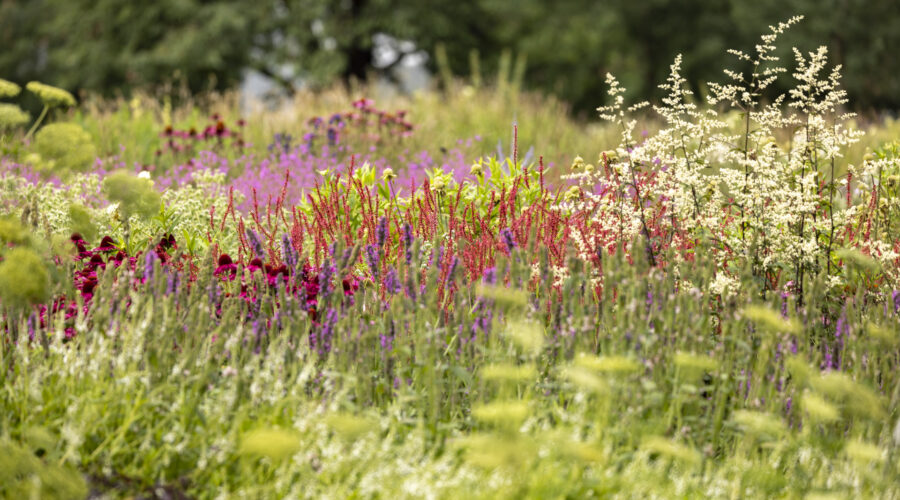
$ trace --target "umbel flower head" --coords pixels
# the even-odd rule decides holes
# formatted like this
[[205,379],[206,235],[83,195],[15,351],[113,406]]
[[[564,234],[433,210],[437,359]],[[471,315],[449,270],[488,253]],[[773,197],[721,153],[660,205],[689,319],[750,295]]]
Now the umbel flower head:
[[9,251],[0,265],[0,300],[5,307],[21,308],[33,304],[45,302],[49,296],[49,275],[43,260],[31,250],[23,247],[17,247]]
[[21,90],[20,86],[12,82],[0,78],[0,98],[4,98],[13,97],[19,94]]
[[160,195],[153,187],[150,180],[140,178],[128,172],[121,170],[111,174],[104,179],[102,189],[111,201],[119,202],[119,209],[126,218],[135,215],[142,217],[150,217],[160,209]]
[[35,137],[34,147],[44,160],[50,160],[52,168],[59,170],[58,174],[63,174],[70,171],[83,171],[87,169],[97,156],[97,150],[89,133],[77,124],[71,123],[53,123],[42,127]]
[[[9,130],[26,124],[30,119],[30,115],[16,105],[5,103],[0,103],[0,131],[5,130]],[[2,88],[0,88],[0,94],[2,94]]]
[[76,103],[74,96],[66,90],[41,83],[33,81],[26,84],[26,89],[40,98],[40,99],[47,107],[67,107],[74,106]]

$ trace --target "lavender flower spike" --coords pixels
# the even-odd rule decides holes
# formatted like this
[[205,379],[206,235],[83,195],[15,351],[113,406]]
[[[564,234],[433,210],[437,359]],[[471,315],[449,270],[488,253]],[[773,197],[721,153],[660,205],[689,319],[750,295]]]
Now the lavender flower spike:
[[246,231],[248,239],[255,257],[259,258],[263,260],[265,255],[264,248],[260,239],[257,233],[251,229],[248,228]]
[[382,216],[379,221],[376,230],[376,235],[377,245],[379,249],[383,247],[386,240],[388,234],[387,219],[385,216]]
[[501,231],[501,235],[503,239],[509,253],[511,254],[514,249],[516,248],[516,244],[512,233],[509,228],[503,228]]
[[374,245],[367,245],[366,250],[366,261],[371,271],[374,278],[377,278],[379,274],[379,259],[377,251]]

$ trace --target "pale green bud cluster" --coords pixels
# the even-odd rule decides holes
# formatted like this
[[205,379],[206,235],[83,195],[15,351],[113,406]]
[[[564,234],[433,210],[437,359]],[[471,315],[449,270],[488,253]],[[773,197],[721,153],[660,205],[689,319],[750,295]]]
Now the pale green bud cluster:
[[5,98],[14,97],[19,94],[21,90],[20,86],[14,83],[4,79],[0,79],[0,98]]
[[26,84],[26,89],[39,97],[44,104],[49,107],[70,107],[76,104],[74,96],[69,92],[63,89],[38,82],[33,81]]
[[42,167],[47,170],[58,170],[62,173],[86,171],[97,156],[97,150],[89,133],[77,124],[71,123],[55,123],[44,126],[36,135],[34,147],[42,162]]
[[30,121],[30,115],[18,106],[13,104],[4,103],[0,103],[0,130],[9,130],[23,125]]

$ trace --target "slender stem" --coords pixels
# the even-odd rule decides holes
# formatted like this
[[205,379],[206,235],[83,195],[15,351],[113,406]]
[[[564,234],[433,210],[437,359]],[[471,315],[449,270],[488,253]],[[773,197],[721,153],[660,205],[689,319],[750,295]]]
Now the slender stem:
[[25,137],[26,140],[32,137],[33,133],[35,132],[46,116],[50,108],[47,104],[43,108],[41,113],[35,122],[27,133]]

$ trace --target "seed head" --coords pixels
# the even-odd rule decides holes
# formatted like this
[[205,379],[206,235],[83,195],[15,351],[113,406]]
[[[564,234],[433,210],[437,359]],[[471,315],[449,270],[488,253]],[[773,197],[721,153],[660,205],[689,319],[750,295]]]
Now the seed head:
[[582,157],[578,156],[576,156],[573,161],[571,168],[573,171],[577,171],[581,170],[584,166],[584,161]]
[[[618,153],[614,150],[608,150],[601,153],[599,160],[598,158],[598,163],[604,163],[607,161],[611,163],[615,162],[618,158]],[[604,159],[605,156],[605,161]]]

